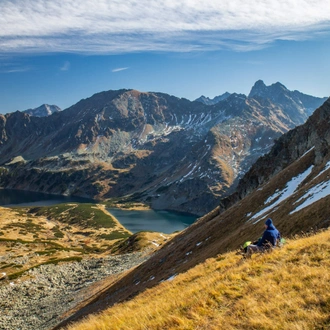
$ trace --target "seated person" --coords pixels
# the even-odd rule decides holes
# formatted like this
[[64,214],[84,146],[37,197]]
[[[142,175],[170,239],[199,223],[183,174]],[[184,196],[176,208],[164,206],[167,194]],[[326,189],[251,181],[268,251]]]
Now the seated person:
[[255,252],[263,252],[269,248],[276,246],[278,241],[282,238],[279,232],[275,227],[273,224],[272,219],[268,218],[265,223],[265,230],[262,237],[261,237],[257,243],[258,244],[250,244],[247,248],[247,252],[246,256],[249,257]]

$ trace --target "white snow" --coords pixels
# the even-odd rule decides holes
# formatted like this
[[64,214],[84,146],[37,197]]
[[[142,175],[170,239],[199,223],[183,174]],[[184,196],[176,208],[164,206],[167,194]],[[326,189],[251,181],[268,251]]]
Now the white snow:
[[193,253],[191,252],[193,251],[190,251],[186,253],[187,256]]
[[196,245],[196,246],[200,246],[202,243],[203,242],[198,242]]
[[303,154],[300,158],[300,159],[304,157],[306,155],[312,150],[316,147],[314,146],[312,147]]
[[[265,203],[265,205],[267,201],[271,201],[275,200],[275,202],[258,212],[252,217],[251,216],[250,220],[256,220],[254,223],[258,222],[267,216],[267,214],[271,211],[279,204],[283,201],[291,196],[296,190],[299,186],[308,176],[311,172],[313,168],[313,164],[304,172],[295,177],[292,178],[287,184],[285,188],[280,191],[276,192],[273,196],[269,197]],[[274,199],[277,198],[276,200]]]
[[292,214],[310,205],[327,196],[330,194],[330,181],[326,181],[319,184],[313,187],[306,192],[295,204],[300,202],[304,200],[304,202],[298,206],[292,211],[289,213]]
[[324,168],[313,180],[320,176],[321,175],[330,168],[330,160],[325,166]]
[[264,203],[265,205],[270,203],[277,198],[282,194],[282,191],[279,191],[279,189],[277,189],[274,194],[267,199]]
[[171,281],[178,275],[176,274],[173,275],[167,279],[167,281]]
[[157,247],[159,247],[159,244],[155,243],[157,242],[151,241],[153,242],[151,243]]

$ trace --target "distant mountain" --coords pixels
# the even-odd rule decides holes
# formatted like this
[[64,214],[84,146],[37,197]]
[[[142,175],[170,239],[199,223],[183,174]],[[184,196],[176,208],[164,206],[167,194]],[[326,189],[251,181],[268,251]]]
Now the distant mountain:
[[[67,195],[76,195],[103,199],[118,198],[148,203],[153,209],[170,209],[202,215],[215,207],[221,198],[231,193],[239,180],[258,158],[269,151],[277,138],[287,131],[304,122],[308,116],[306,107],[301,105],[304,101],[277,102],[265,96],[256,95],[252,97],[234,93],[216,104],[210,106],[161,93],[145,93],[134,90],[119,90],[99,93],[49,117],[35,117],[19,112],[0,116],[0,183],[2,187],[30,190]],[[284,95],[278,94],[278,100],[286,99],[287,89],[281,88]],[[320,106],[324,99],[317,99]],[[300,106],[294,110],[295,103]]]
[[208,97],[206,97],[203,95],[196,99],[195,101],[200,102],[206,105],[213,105],[223,100],[224,100],[230,96],[231,94],[227,92],[224,93],[224,94],[217,96],[212,99],[211,99]]
[[[262,80],[258,80],[252,88],[250,92],[248,97],[258,99],[258,98],[267,99],[274,103],[286,108],[293,116],[297,115],[301,115],[309,117],[313,112],[320,104],[320,98],[319,98],[304,94],[298,91],[291,91],[287,89],[284,85],[278,82],[267,87]],[[322,98],[321,97],[322,103],[326,101],[326,97]]]
[[56,112],[60,112],[61,110],[58,106],[54,105],[53,105],[44,104],[39,107],[22,111],[24,113],[26,113],[32,116],[40,117],[44,117],[49,116]]

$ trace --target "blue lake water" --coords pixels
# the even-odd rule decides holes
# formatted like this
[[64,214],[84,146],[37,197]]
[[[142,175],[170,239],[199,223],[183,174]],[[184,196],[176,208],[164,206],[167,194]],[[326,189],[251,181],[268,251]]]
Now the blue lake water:
[[[174,212],[164,211],[145,210],[141,211],[135,211],[116,209],[109,209],[109,212],[118,219],[121,224],[133,233],[141,231],[155,231],[169,234],[174,232],[183,230],[196,220],[195,216],[188,215]],[[78,197],[70,197],[27,191],[8,189],[0,189],[0,206],[47,206],[62,203],[74,202],[85,203],[96,203],[92,200]]]
[[111,208],[107,210],[115,217],[116,217],[121,224],[133,233],[141,231],[152,231],[161,232],[169,234],[176,231],[180,231],[184,229],[190,225],[196,220],[196,216],[189,215],[173,212],[167,211],[145,210],[141,211],[129,210],[124,210]]
[[48,194],[36,192],[19,190],[9,189],[0,189],[0,206],[43,206],[47,206],[62,203],[75,202],[84,203],[91,202],[95,202],[91,199],[87,199],[79,197],[72,197],[57,195]]

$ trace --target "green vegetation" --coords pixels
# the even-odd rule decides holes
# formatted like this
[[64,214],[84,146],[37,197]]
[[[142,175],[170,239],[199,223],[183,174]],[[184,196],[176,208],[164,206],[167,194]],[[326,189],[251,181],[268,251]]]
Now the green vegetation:
[[17,228],[23,229],[24,231],[31,232],[36,233],[34,232],[39,232],[43,229],[42,226],[33,223],[29,220],[25,221],[27,222],[14,222],[3,227],[4,230],[12,229]]
[[71,225],[79,225],[80,227],[87,228],[93,227],[94,228],[114,228],[116,224],[112,217],[108,215],[101,210],[97,208],[95,204],[86,203],[82,204],[77,203],[73,204],[61,204],[45,207],[38,207],[32,208],[29,212],[38,216],[44,216],[57,221]]
[[64,235],[60,230],[58,226],[54,226],[52,229],[53,233],[54,231],[54,236],[57,238],[63,238],[64,236]]
[[121,239],[126,238],[130,236],[130,234],[126,232],[116,231],[114,231],[108,234],[104,234],[98,235],[98,237],[103,239],[110,240]]

